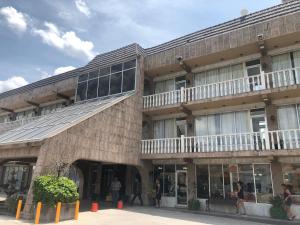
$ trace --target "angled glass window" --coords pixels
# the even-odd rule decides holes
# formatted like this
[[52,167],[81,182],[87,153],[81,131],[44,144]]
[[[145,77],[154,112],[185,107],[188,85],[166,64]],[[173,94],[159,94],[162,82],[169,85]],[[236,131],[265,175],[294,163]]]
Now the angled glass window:
[[110,74],[110,67],[105,67],[107,68],[101,68],[100,71],[99,75],[102,76]]
[[99,82],[98,93],[98,97],[101,97],[109,95],[109,80],[110,76],[102,76],[104,77],[99,77]]
[[122,71],[122,64],[116,64],[118,65],[113,65],[111,68],[111,73],[114,73]]
[[89,79],[93,79],[98,77],[99,71],[98,70],[94,70],[96,71],[89,72]]
[[97,92],[98,84],[98,79],[91,79],[93,80],[89,80],[88,83],[87,98],[88,99],[96,98],[97,96],[97,94],[98,90]]
[[111,75],[110,86],[110,94],[114,94],[121,93],[122,78],[122,74],[121,72],[119,73],[113,74]]
[[86,81],[88,78],[88,74],[82,74],[84,75],[80,75],[78,79],[78,82]]
[[87,98],[86,94],[87,88],[87,82],[81,82],[83,83],[78,83],[77,92],[76,101],[80,101],[88,99]]
[[136,67],[136,60],[135,59],[124,63],[123,67],[123,71],[124,70]]
[[122,91],[125,92],[130,91],[135,89],[135,69],[129,69],[131,70],[124,71],[123,74],[123,86]]

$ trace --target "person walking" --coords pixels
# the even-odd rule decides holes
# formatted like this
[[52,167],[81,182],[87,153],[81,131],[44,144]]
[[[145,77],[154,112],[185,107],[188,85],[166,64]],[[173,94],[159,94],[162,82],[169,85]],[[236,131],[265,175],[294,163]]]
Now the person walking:
[[135,200],[137,196],[138,197],[140,202],[141,206],[143,206],[143,201],[141,196],[142,192],[142,186],[139,178],[136,175],[133,185],[133,193],[134,195],[131,201],[131,204],[132,206]]
[[160,207],[161,195],[161,187],[159,179],[157,178],[155,183],[155,187],[156,195],[155,193],[156,207],[158,208]]
[[238,190],[237,195],[237,200],[236,205],[237,209],[237,213],[238,213],[242,212],[240,210],[242,207],[243,211],[243,215],[246,215],[246,211],[244,203],[244,193],[243,182],[239,181],[238,180],[237,186]]
[[283,206],[285,211],[286,211],[288,218],[288,220],[293,220],[295,219],[295,215],[293,214],[291,210],[292,200],[292,195],[289,189],[288,185],[284,184],[282,184],[283,192],[284,204]]
[[117,207],[117,205],[120,195],[120,193],[119,193],[122,186],[120,182],[117,177],[114,177],[112,182],[111,185],[112,202],[112,207]]

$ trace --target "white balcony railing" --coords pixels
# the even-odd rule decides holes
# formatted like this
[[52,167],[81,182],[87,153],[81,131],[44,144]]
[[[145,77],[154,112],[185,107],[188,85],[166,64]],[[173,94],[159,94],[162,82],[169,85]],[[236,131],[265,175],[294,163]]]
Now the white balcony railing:
[[295,68],[278,71],[267,73],[263,73],[263,72],[259,75],[241,78],[230,80],[209,84],[203,85],[187,88],[182,88],[181,90],[177,90],[150,95],[143,97],[144,103],[143,107],[146,108],[158,107],[168,105],[179,103],[194,101],[205,99],[225,96],[256,91],[261,90],[274,88],[293,85],[300,84],[300,66],[299,68]]
[[284,149],[300,149],[300,129],[294,129],[292,130],[278,130],[274,131],[241,133],[204,136],[184,137],[183,135],[179,138],[152,139],[146,140],[142,140],[141,149],[142,154],[165,154],[188,153],[220,152],[239,151],[258,151]]

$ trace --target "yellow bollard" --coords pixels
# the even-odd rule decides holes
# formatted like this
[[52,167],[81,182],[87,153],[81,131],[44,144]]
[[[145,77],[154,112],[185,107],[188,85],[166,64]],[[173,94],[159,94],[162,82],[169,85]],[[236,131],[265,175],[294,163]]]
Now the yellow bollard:
[[19,220],[22,206],[22,200],[21,199],[19,200],[18,201],[17,209],[16,214],[16,220]]
[[35,224],[39,224],[40,216],[40,215],[42,204],[43,203],[39,202],[37,204],[36,213],[35,220]]
[[76,201],[75,210],[75,214],[74,219],[77,220],[78,220],[79,214],[80,201],[78,200]]
[[59,223],[60,217],[61,206],[61,202],[58,202],[57,205],[56,210],[55,223]]

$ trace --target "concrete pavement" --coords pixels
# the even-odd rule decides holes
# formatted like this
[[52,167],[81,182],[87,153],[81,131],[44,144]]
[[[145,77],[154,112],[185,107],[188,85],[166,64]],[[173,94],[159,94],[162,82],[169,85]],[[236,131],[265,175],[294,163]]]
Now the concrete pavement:
[[[261,223],[249,222],[226,218],[203,215],[173,211],[144,207],[135,207],[131,208],[127,208],[123,210],[109,209],[101,210],[95,213],[89,212],[81,212],[78,221],[63,221],[58,224],[65,225],[132,225],[198,225],[264,225]],[[26,225],[33,224],[33,221],[16,221],[11,217],[0,216],[0,225]]]

